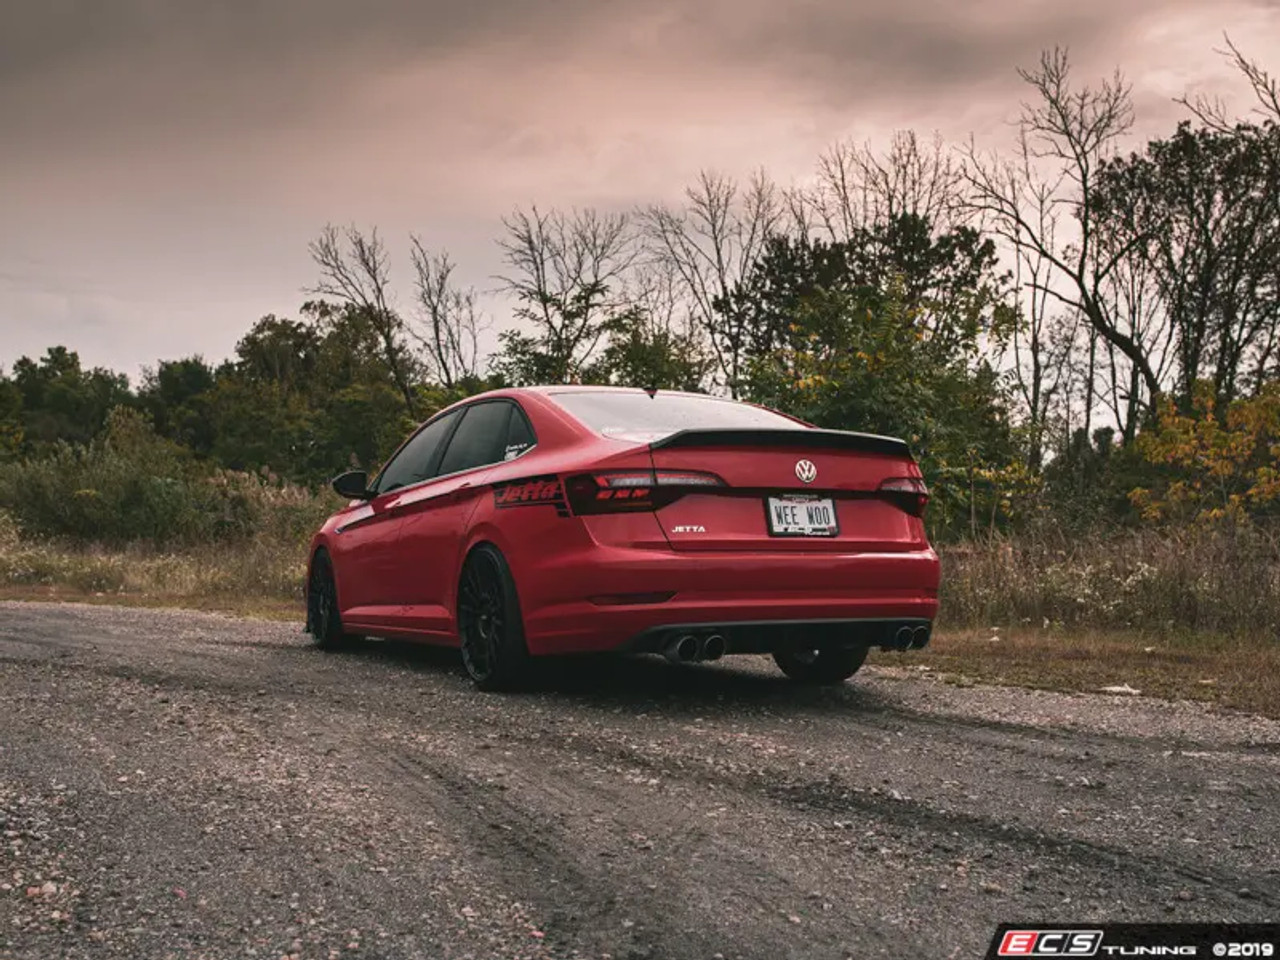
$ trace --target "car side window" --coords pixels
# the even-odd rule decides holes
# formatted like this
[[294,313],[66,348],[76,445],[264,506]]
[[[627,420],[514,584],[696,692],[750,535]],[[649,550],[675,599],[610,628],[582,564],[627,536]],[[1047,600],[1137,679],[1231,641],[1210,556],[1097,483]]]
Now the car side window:
[[507,401],[488,401],[474,404],[466,408],[462,421],[451,439],[439,467],[438,474],[442,476],[498,462],[503,459],[509,422],[514,406]]
[[418,483],[435,475],[445,441],[459,418],[461,411],[454,411],[430,422],[408,441],[384,467],[376,482],[377,493],[385,493],[398,488]]
[[517,405],[513,406],[502,460],[511,460],[521,455],[536,444],[536,438],[526,415]]

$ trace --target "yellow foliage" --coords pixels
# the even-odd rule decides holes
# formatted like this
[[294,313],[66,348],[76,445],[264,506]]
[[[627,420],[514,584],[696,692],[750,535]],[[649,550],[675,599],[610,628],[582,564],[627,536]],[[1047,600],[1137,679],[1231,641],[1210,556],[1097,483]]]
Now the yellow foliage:
[[0,454],[7,453],[16,453],[21,447],[24,435],[21,426],[15,423],[0,423]]
[[1141,487],[1130,492],[1130,501],[1148,521],[1188,515],[1203,521],[1246,519],[1250,511],[1280,500],[1280,473],[1275,466],[1280,454],[1280,384],[1270,384],[1255,397],[1235,402],[1219,417],[1210,384],[1199,384],[1189,413],[1180,413],[1168,399],[1161,404],[1156,427],[1138,437],[1138,449],[1149,463],[1175,468],[1181,477],[1168,483],[1162,493]]

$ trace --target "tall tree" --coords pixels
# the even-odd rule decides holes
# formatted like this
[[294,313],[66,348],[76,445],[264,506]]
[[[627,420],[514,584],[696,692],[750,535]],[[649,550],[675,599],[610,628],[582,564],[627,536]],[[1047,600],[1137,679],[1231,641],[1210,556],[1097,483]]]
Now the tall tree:
[[809,194],[817,219],[830,239],[843,241],[851,238],[858,230],[911,215],[944,230],[955,226],[964,218],[964,183],[961,168],[937,134],[926,143],[913,131],[895,131],[885,152],[880,154],[869,145],[848,141],[839,142],[819,157],[816,187]]
[[735,312],[731,295],[764,250],[769,237],[778,232],[788,209],[787,201],[763,173],[756,173],[743,189],[731,178],[704,171],[696,184],[686,189],[684,208],[676,209],[654,204],[640,215],[649,255],[679,278],[680,292],[697,327],[708,339],[721,380],[735,397],[741,392],[748,332],[744,325],[747,319]]
[[622,386],[699,391],[713,363],[695,336],[681,331],[647,313],[643,307],[636,306],[610,318],[608,343],[596,361],[583,370],[583,381]]
[[48,349],[39,362],[23,356],[14,364],[12,380],[22,396],[22,425],[25,448],[31,449],[62,441],[84,444],[101,430],[111,409],[119,405],[132,403],[134,399],[125,376],[103,368],[83,369],[78,353],[56,345]]
[[[1114,294],[1120,266],[1133,252],[1132,243],[1111,244],[1103,234],[1097,216],[1097,188],[1102,169],[1133,124],[1130,87],[1118,73],[1094,87],[1072,85],[1067,51],[1059,48],[1044,53],[1037,69],[1018,71],[1036,99],[1024,105],[1019,128],[1020,159],[1014,164],[982,156],[971,142],[965,154],[964,175],[969,188],[968,207],[1015,250],[1029,250],[1052,268],[1052,279],[1034,281],[1042,291],[1070,311],[1078,311],[1098,338],[1115,349],[1134,368],[1147,407],[1163,388],[1151,330],[1143,326],[1143,317],[1116,308],[1126,302]],[[1074,220],[1070,237],[1060,229],[1049,233],[1040,214],[1046,204],[1051,210],[1068,212]],[[1126,425],[1126,442],[1132,442],[1137,422]]]
[[1007,297],[1007,277],[998,271],[995,244],[966,225],[937,235],[928,221],[914,214],[902,214],[889,221],[855,228],[846,240],[826,242],[820,238],[773,236],[749,275],[732,290],[726,302],[742,334],[743,348],[748,358],[769,351],[790,339],[796,307],[816,290],[863,291],[877,296],[892,288],[905,311],[909,312],[923,349],[950,358],[977,350],[982,336],[1005,337],[1014,318]]
[[417,411],[413,386],[415,360],[405,340],[405,322],[391,305],[389,269],[387,251],[375,228],[367,234],[352,226],[340,232],[333,225],[327,225],[309,247],[312,258],[320,273],[320,279],[308,292],[338,300],[360,310],[378,336],[383,361],[402,398],[407,412],[413,417]]
[[410,332],[425,348],[428,359],[429,372],[447,388],[451,388],[460,381],[476,377],[479,363],[479,338],[484,326],[478,309],[475,289],[458,287],[454,277],[455,265],[446,251],[435,253],[428,250],[417,236],[411,236],[411,257],[415,273],[417,303],[421,313],[422,333],[410,328]]
[[[1025,439],[1027,467],[1037,475],[1042,467],[1056,411],[1064,433],[1069,432],[1074,384],[1072,359],[1079,343],[1079,311],[1065,311],[1048,296],[1048,284],[1052,268],[1043,254],[1025,244],[1014,248],[1013,284],[1018,299],[1019,319],[1012,325],[1006,347],[1010,359],[1009,376],[1022,409],[1022,431]],[[1037,229],[1053,248],[1056,215],[1043,196],[1036,196],[1031,214]]]
[[[268,314],[258,320],[238,342],[235,351],[235,366],[238,372],[252,380],[277,384],[286,390],[302,390],[314,373],[320,334],[314,325]],[[322,313],[325,307],[318,305],[312,308]]]
[[207,410],[208,393],[215,387],[215,370],[198,355],[173,361],[161,361],[153,368],[146,368],[138,395],[140,406],[150,417],[156,433],[185,447],[202,456],[210,454],[214,439],[213,425]]
[[589,208],[568,213],[557,211],[544,213],[534,206],[528,211],[518,209],[503,219],[505,234],[499,241],[506,267],[501,283],[517,300],[515,315],[534,331],[507,330],[502,337],[504,355],[496,361],[497,370],[517,382],[543,381],[560,382],[575,380],[606,337],[609,317],[625,306],[619,295],[625,284],[625,275],[638,256],[629,216],[621,213],[606,213]]
[[22,420],[22,392],[12,380],[0,373],[0,459],[12,456],[18,453],[22,446],[23,437]]
[[[385,365],[380,336],[367,311],[355,305],[316,301],[304,305],[302,321],[266,315],[237,344],[234,360],[218,368],[214,388],[196,399],[212,437],[211,456],[223,465],[237,469],[266,467],[293,480],[315,483],[351,463],[372,467],[391,451],[413,423],[396,383]],[[428,405],[429,391],[423,390],[418,400]]]
[[1231,129],[1198,128],[1184,121],[1170,138],[1150,142],[1145,152],[1111,160],[1100,172],[1094,197],[1095,217],[1153,271],[1162,309],[1172,330],[1177,362],[1176,396],[1183,410],[1189,410],[1198,380],[1212,381],[1215,404],[1222,409],[1239,396],[1257,391],[1276,368],[1280,337],[1280,125],[1267,120],[1262,126],[1242,122]]

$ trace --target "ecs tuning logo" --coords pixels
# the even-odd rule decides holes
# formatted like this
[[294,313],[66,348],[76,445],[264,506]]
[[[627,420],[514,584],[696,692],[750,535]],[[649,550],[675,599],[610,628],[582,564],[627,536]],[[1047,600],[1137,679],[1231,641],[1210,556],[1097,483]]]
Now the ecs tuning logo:
[[1048,930],[1009,930],[1004,933],[997,951],[997,957],[1092,957],[1097,954],[1103,940],[1103,930],[1052,929]]

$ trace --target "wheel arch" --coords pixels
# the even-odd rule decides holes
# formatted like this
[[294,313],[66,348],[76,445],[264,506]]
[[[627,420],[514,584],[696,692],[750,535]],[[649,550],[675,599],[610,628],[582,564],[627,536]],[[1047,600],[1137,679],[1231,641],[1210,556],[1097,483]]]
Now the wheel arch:
[[456,566],[452,580],[449,585],[448,608],[452,616],[455,636],[459,630],[457,611],[461,580],[466,564],[476,549],[486,544],[497,550],[502,556],[518,586],[518,575],[512,564],[512,556],[507,540],[494,523],[482,521],[471,528],[458,552]]
[[[461,641],[458,605],[462,578],[467,563],[476,551],[487,546],[497,552],[506,568],[514,589],[516,603],[521,613],[521,620],[527,622],[527,613],[518,573],[512,562],[511,555],[497,538],[477,534],[470,537],[461,557],[451,588],[453,595],[449,598],[455,636]],[[526,628],[522,621],[522,633]]]
[[343,592],[337,565],[334,559],[334,555],[329,543],[322,537],[317,537],[310,546],[307,563],[307,570],[304,582],[304,600],[307,604],[308,612],[310,608],[309,597],[312,576],[317,561],[322,555],[328,566],[329,572],[334,584],[335,597],[340,615],[342,610],[341,599]]
[[[518,589],[504,551],[490,539],[477,537],[470,542],[460,569],[454,598],[455,617],[464,667],[480,690],[513,690],[524,684],[530,654],[525,642],[524,625]],[[489,558],[474,571],[473,609],[480,617],[472,623],[476,630],[463,635],[461,602],[468,566],[479,553]]]
[[311,545],[309,552],[304,583],[304,603],[305,617],[304,632],[311,633],[315,630],[314,613],[312,600],[313,580],[315,574],[317,561],[323,557],[324,561],[328,564],[329,576],[333,582],[334,600],[337,601],[337,583],[331,554],[324,542],[317,538]]
[[[480,535],[473,535],[467,542],[465,548],[461,551],[461,555],[451,587],[450,605],[454,620],[455,632],[459,630],[458,619],[458,609],[460,589],[463,573],[469,560],[480,549],[487,546],[492,548],[500,554],[509,571],[511,566],[509,558],[506,551],[502,549],[501,545],[488,537]],[[512,571],[513,581],[515,575]]]

